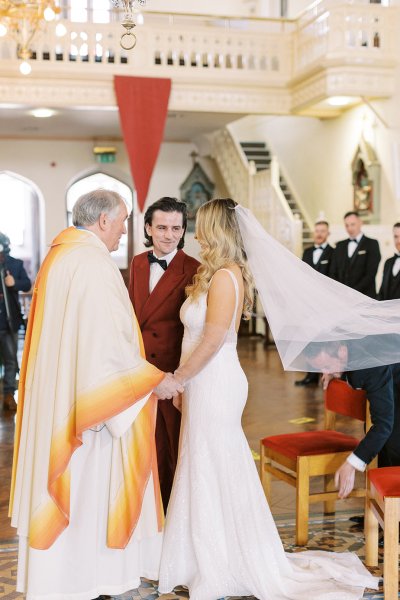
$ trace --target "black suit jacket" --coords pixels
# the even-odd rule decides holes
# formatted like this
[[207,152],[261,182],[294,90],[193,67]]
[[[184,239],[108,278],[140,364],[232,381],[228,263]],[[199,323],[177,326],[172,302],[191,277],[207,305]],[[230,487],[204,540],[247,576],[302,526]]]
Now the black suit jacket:
[[[10,329],[14,332],[17,332],[22,322],[22,317],[18,294],[20,291],[27,292],[31,289],[31,282],[25,270],[22,260],[6,255],[4,264],[0,264],[0,269],[4,268],[7,273],[8,270],[14,278],[16,284],[12,287],[7,287],[4,292],[0,278],[0,297],[7,293],[8,302],[10,310],[10,323],[4,318],[0,323],[0,329]],[[5,312],[4,299],[2,302],[4,312]]]
[[308,264],[312,267],[317,271],[325,275],[329,276],[331,268],[331,263],[334,250],[333,247],[328,244],[323,251],[318,262],[314,265],[313,261],[313,257],[314,245],[305,249],[303,253],[302,260]]
[[400,425],[399,412],[400,390],[400,364],[370,368],[345,373],[345,378],[353,388],[365,390],[370,406],[372,426],[353,453],[368,465],[379,452],[379,466],[400,466]]
[[338,242],[334,251],[331,270],[330,274],[332,278],[372,298],[376,298],[376,292],[375,279],[381,257],[378,241],[363,235],[352,257],[348,258],[348,248],[349,240],[345,240]]
[[395,257],[394,256],[386,260],[384,267],[383,277],[381,286],[379,291],[378,298],[380,300],[385,300],[400,299],[400,270],[396,277],[393,277],[392,273],[393,265],[395,261]]

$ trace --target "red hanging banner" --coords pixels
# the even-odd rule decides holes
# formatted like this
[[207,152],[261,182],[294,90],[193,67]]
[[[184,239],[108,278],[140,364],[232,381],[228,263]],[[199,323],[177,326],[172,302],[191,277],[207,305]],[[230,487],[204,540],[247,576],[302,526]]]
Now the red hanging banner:
[[121,127],[129,158],[131,171],[137,194],[139,209],[143,211],[153,170],[156,162],[163,136],[167,114],[171,85],[171,79],[165,79],[140,77],[114,76],[114,85],[119,111]]

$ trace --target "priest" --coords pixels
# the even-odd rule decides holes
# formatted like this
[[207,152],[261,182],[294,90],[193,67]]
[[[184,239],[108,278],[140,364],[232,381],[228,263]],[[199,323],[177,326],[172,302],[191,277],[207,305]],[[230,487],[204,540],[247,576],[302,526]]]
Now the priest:
[[164,373],[145,360],[141,336],[122,276],[109,254],[118,248],[120,238],[126,231],[127,208],[122,198],[114,192],[97,190],[80,197],[73,209],[73,226],[63,231],[55,238],[39,272],[34,288],[20,378],[10,505],[10,515],[19,537],[17,590],[32,599],[90,600],[100,595],[117,595],[139,586],[141,576],[157,580],[162,535],[163,515],[157,471],[155,436],[157,398],[171,398],[182,390],[171,375]]

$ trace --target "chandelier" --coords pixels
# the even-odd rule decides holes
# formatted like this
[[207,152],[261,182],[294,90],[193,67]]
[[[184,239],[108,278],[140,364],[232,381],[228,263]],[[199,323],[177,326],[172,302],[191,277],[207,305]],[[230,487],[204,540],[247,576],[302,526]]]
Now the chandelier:
[[9,34],[17,43],[17,57],[22,60],[20,67],[21,74],[28,74],[32,71],[29,62],[32,54],[31,47],[32,41],[37,33],[42,30],[46,22],[52,21],[61,10],[56,4],[56,0],[0,0],[0,35],[5,35]]
[[146,5],[147,0],[111,0],[112,5],[117,8],[122,8],[124,11],[124,17],[122,24],[126,31],[121,35],[120,44],[124,50],[130,50],[134,48],[136,44],[136,36],[132,31],[136,25],[134,16],[142,7]]

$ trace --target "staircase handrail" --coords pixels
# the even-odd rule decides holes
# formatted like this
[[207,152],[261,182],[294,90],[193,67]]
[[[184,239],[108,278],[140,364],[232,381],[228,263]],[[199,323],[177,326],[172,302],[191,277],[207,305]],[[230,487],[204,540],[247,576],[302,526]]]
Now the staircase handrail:
[[279,164],[279,169],[281,174],[288,186],[290,193],[303,216],[305,223],[308,228],[312,229],[314,222],[311,218],[309,213],[297,191],[295,186],[292,181],[285,168],[282,164]]
[[223,177],[229,193],[233,199],[242,204],[251,208],[252,192],[252,170],[242,149],[226,126],[225,128],[216,132],[213,137],[213,147],[212,154],[217,163]]
[[290,221],[294,221],[295,217],[289,206],[289,205],[280,185],[280,166],[276,156],[272,154],[271,159],[270,167],[271,173],[271,184],[275,192],[276,196],[279,201],[281,205],[283,210]]

